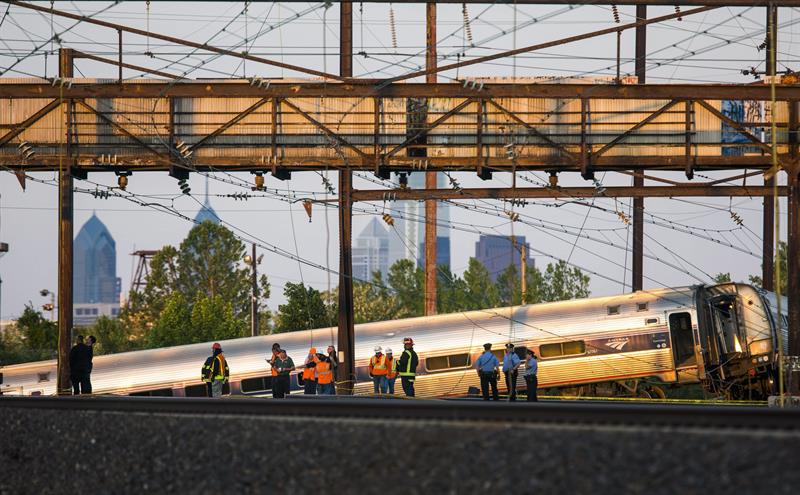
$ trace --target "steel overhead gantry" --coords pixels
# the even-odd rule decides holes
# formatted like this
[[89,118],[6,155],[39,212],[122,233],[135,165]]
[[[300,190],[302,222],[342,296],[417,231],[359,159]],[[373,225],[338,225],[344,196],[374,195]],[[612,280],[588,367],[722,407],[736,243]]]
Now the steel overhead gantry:
[[[351,242],[352,201],[418,198],[435,207],[435,199],[475,198],[578,197],[764,196],[767,203],[773,190],[766,186],[719,186],[719,180],[700,184],[671,182],[669,186],[645,186],[643,173],[653,170],[683,171],[690,180],[695,171],[749,169],[771,178],[782,168],[789,176],[789,184],[776,192],[789,197],[789,243],[790,353],[800,354],[800,288],[798,252],[800,189],[798,185],[797,114],[800,86],[779,83],[775,89],[776,145],[759,138],[764,122],[734,122],[720,110],[720,100],[772,100],[769,85],[662,85],[644,84],[645,26],[722,6],[763,5],[767,2],[708,1],[679,3],[703,7],[648,19],[643,5],[674,5],[675,2],[639,1],[636,22],[449,65],[436,65],[436,2],[426,2],[427,49],[425,70],[383,80],[352,78],[352,4],[340,3],[340,72],[335,75],[12,0],[7,3],[140,36],[146,36],[319,77],[324,81],[282,81],[265,78],[199,82],[68,49],[61,50],[62,70],[55,81],[0,82],[0,100],[20,102],[0,125],[9,130],[0,136],[0,165],[18,171],[61,170],[60,273],[63,318],[59,318],[61,363],[69,344],[71,275],[72,179],[93,171],[131,172],[161,170],[170,171],[251,170],[288,178],[291,171],[340,169],[340,289],[339,342],[342,359],[340,381],[347,383],[354,377]],[[436,83],[437,73],[508,56],[627,30],[637,30],[637,84],[498,84],[490,78],[475,78],[457,83]],[[402,172],[471,171],[487,177],[492,171],[540,170],[554,174],[573,172],[589,178],[604,170],[635,174],[633,187],[573,188],[481,188],[456,191],[436,189],[435,180],[426,180],[426,190],[353,191],[353,170],[367,170],[383,176],[391,172]],[[83,57],[172,79],[102,83],[72,78],[72,61]],[[435,274],[435,226],[426,227],[426,275]],[[719,135],[723,124],[748,140],[746,144],[725,143]],[[435,312],[435,278],[426,284],[426,312]],[[308,102],[322,97],[333,110],[315,113]],[[220,101],[240,110],[221,112],[213,104]],[[176,125],[178,101],[195,110],[180,111],[180,125]],[[35,152],[20,155],[18,145],[22,140]],[[774,6],[799,6],[799,1],[770,2]],[[774,14],[767,16],[773,39],[776,35]],[[182,141],[192,157],[182,156],[176,144]],[[774,168],[770,156],[776,150],[779,168]],[[516,4],[562,2],[517,0]],[[425,76],[425,83],[400,82]],[[515,153],[513,162],[506,154],[509,144]],[[745,180],[752,172],[730,178]],[[734,155],[722,150],[739,149]],[[765,265],[768,252],[765,234]]]

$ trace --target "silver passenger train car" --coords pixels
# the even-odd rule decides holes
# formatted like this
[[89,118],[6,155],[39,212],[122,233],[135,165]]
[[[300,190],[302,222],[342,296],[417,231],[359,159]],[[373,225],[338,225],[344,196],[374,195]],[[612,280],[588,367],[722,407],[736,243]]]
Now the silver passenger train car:
[[[772,392],[778,338],[787,339],[786,313],[777,315],[775,296],[745,284],[727,284],[651,290],[622,295],[465,312],[357,325],[355,330],[356,358],[356,393],[370,393],[372,388],[366,369],[375,345],[394,348],[395,357],[401,354],[403,337],[413,337],[420,358],[416,386],[418,396],[461,396],[480,384],[473,366],[485,343],[490,342],[501,359],[503,345],[512,341],[521,355],[530,347],[539,357],[539,387],[567,389],[573,392],[664,396],[663,387],[698,383],[714,395],[731,397],[764,396]],[[210,343],[204,343],[94,357],[93,392],[136,395],[200,396],[206,393],[200,378],[200,368],[210,352]],[[267,361],[273,342],[279,342],[300,367],[311,346],[322,350],[337,343],[335,327],[221,341],[231,370],[230,394],[266,394],[273,382]],[[48,361],[2,367],[5,380],[0,389],[4,394],[47,395],[56,393],[56,362]],[[298,372],[292,379],[292,390],[300,390],[303,380]],[[521,390],[525,383],[519,376]]]

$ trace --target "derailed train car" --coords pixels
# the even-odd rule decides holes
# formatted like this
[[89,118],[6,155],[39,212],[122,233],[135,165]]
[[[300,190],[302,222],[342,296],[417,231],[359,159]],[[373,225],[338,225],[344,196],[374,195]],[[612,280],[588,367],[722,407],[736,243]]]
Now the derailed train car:
[[[473,365],[485,342],[492,342],[499,356],[505,343],[512,342],[520,354],[530,347],[539,357],[539,387],[567,389],[574,393],[649,396],[663,396],[665,386],[700,384],[713,395],[732,397],[764,397],[774,391],[778,338],[786,345],[788,337],[785,309],[778,315],[776,296],[745,284],[731,283],[716,285],[650,290],[622,295],[465,312],[356,325],[356,394],[373,391],[366,368],[374,346],[392,347],[399,357],[404,337],[413,337],[420,358],[416,386],[418,396],[462,396],[480,384]],[[198,371],[210,351],[210,343],[205,343],[95,357],[92,378],[94,393],[175,396],[201,396],[206,392]],[[231,369],[230,394],[267,394],[273,385],[267,360],[273,342],[279,342],[300,366],[310,347],[324,348],[330,344],[336,345],[335,327],[288,333],[221,341]],[[56,361],[46,361],[3,367],[5,382],[0,389],[5,394],[44,395],[55,394]],[[299,373],[292,377],[292,390],[302,389],[302,379]]]

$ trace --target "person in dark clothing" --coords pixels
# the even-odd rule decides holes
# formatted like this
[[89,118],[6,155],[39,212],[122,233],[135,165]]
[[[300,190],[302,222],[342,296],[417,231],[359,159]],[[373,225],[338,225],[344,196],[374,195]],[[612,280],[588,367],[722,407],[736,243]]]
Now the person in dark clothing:
[[91,335],[86,339],[86,344],[89,349],[89,360],[88,375],[86,379],[87,387],[88,390],[83,393],[92,393],[91,376],[93,369],[93,358],[94,346],[97,340],[95,336]]
[[290,393],[290,373],[296,369],[292,358],[288,357],[285,350],[281,349],[279,354],[273,363],[278,374],[273,383],[274,395],[275,398],[283,398]]
[[222,396],[224,385],[229,380],[229,368],[220,344],[215,342],[212,346],[212,354],[205,362],[201,372],[203,381],[210,385],[210,392],[209,397],[218,398]]
[[76,337],[76,343],[70,351],[69,356],[70,378],[73,389],[73,395],[87,394],[91,393],[91,384],[89,378],[89,374],[91,370],[92,353],[91,348],[84,343],[84,338],[81,334]]
[[488,402],[489,398],[489,388],[491,385],[492,393],[492,399],[497,402],[498,398],[497,379],[499,373],[498,369],[499,365],[499,361],[495,355],[491,351],[492,344],[487,342],[484,346],[484,353],[476,360],[475,365],[478,370],[480,381],[483,400]]
[[397,371],[401,379],[401,383],[404,393],[409,397],[415,397],[415,391],[414,387],[416,370],[419,362],[419,358],[413,348],[414,344],[412,337],[403,339],[404,350],[397,364]]

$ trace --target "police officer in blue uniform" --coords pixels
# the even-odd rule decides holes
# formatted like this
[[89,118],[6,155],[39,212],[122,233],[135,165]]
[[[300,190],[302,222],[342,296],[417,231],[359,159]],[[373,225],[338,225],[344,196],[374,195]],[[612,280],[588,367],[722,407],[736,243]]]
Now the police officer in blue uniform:
[[498,393],[497,378],[499,375],[499,360],[491,351],[492,344],[487,342],[484,346],[484,353],[477,359],[475,364],[478,370],[480,381],[483,400],[489,401],[489,385],[492,389],[492,397],[494,401],[498,400]]

